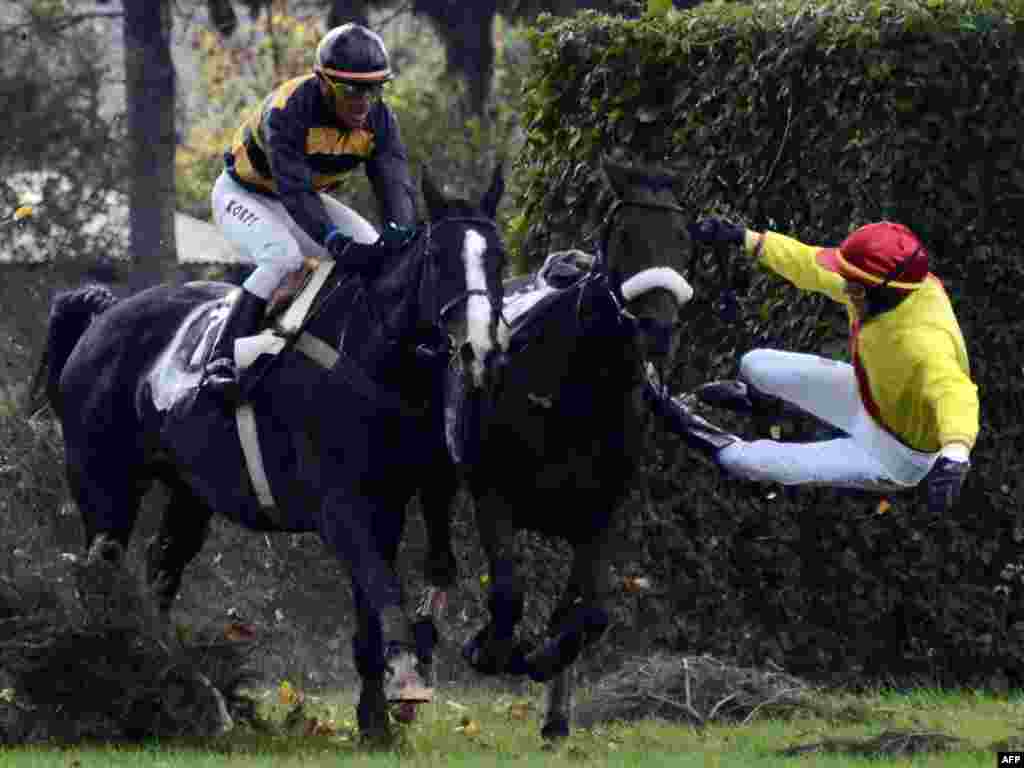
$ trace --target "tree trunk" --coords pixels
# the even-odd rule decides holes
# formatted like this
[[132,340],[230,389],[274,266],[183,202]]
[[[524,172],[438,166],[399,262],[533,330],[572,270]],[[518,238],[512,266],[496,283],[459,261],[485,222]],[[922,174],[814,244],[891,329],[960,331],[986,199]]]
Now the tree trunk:
[[124,0],[124,38],[129,169],[129,203],[130,251],[133,267],[127,283],[134,291],[149,286],[169,275],[176,266],[177,258],[174,230],[175,76],[170,50],[171,16],[170,0]]
[[415,0],[413,6],[414,13],[425,15],[434,23],[444,43],[446,51],[446,64],[449,74],[462,77],[468,86],[469,107],[474,114],[483,115],[493,76],[495,56],[493,37],[493,23],[497,10],[497,0],[475,0],[471,3],[452,0]]
[[230,0],[207,0],[207,9],[209,18],[220,35],[225,38],[230,38],[234,33],[238,26],[238,19]]

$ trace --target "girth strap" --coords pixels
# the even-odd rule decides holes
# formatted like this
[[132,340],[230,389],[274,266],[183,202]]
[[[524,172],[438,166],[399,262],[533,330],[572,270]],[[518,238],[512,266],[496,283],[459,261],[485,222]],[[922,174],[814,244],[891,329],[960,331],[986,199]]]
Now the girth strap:
[[236,409],[236,419],[242,450],[253,486],[261,507],[273,521],[279,524],[282,522],[277,513],[277,505],[272,493],[266,472],[259,443],[258,431],[252,404],[246,403]]
[[[359,365],[345,354],[319,338],[307,332],[302,332],[295,340],[294,347],[323,368],[334,372],[357,394],[369,401],[398,412],[405,418],[420,419],[424,414],[397,395],[381,390]],[[236,410],[236,421],[243,453],[252,484],[262,509],[277,523],[277,506],[271,490],[260,448],[255,414],[251,404],[245,403]],[[278,354],[285,345],[281,344],[261,351],[271,354]]]
[[319,338],[307,332],[303,332],[296,340],[295,347],[316,363],[329,370],[333,368],[339,359],[339,353],[336,349]]

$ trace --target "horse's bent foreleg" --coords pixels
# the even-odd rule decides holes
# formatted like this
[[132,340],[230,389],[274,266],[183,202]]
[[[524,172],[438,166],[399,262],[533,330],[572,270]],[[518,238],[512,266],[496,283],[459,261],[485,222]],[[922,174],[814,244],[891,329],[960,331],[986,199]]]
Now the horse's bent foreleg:
[[168,617],[181,585],[184,568],[200,551],[209,533],[212,510],[179,479],[168,480],[170,498],[162,515],[160,530],[149,542],[146,553],[147,567],[147,582],[153,590],[162,616]]
[[584,648],[598,641],[608,626],[609,615],[604,604],[609,592],[607,559],[601,555],[601,547],[596,543],[592,545],[577,545],[568,586],[550,620],[548,641],[527,658],[530,676],[537,681],[549,681],[571,666]]
[[471,666],[481,674],[525,674],[523,655],[516,636],[516,628],[523,616],[525,597],[514,556],[514,528],[502,522],[504,518],[492,512],[501,508],[492,506],[485,500],[477,498],[476,518],[482,545],[488,558],[490,582],[488,609],[492,619],[463,647],[463,655]]

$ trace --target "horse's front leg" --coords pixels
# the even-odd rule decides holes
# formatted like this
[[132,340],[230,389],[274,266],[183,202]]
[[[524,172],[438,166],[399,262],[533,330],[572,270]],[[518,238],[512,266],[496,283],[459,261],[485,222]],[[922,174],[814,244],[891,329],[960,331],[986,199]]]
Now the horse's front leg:
[[349,564],[360,625],[353,640],[355,665],[363,683],[357,710],[361,733],[373,739],[387,738],[388,734],[386,704],[393,703],[412,705],[430,700],[432,696],[419,671],[415,653],[413,628],[402,608],[402,590],[393,565],[404,524],[404,506],[387,497],[369,498],[352,493],[348,488],[338,487],[326,493],[321,510],[319,528],[324,541]]
[[414,627],[417,652],[429,681],[433,684],[433,654],[447,607],[449,589],[456,583],[458,574],[457,565],[452,549],[451,523],[454,512],[454,502],[458,494],[459,482],[455,467],[442,443],[434,461],[427,463],[420,484],[420,501],[427,537],[427,554],[422,567],[426,585],[417,604]]
[[569,735],[572,713],[574,686],[574,674],[573,665],[583,649],[599,640],[607,627],[609,618],[605,603],[610,593],[607,558],[603,555],[607,543],[602,536],[602,541],[577,544],[574,548],[573,564],[567,588],[549,622],[549,640],[526,660],[530,675],[535,681],[548,681],[546,705],[541,735],[547,739],[563,738]]
[[446,591],[456,584],[458,576],[458,567],[452,548],[451,524],[454,513],[454,503],[459,491],[459,481],[456,468],[443,445],[434,461],[428,463],[420,487],[420,500],[427,538],[427,553],[423,567],[426,583],[439,590]]
[[482,545],[489,562],[490,586],[488,604],[491,620],[463,647],[463,656],[476,671],[486,675],[509,674],[525,674],[524,658],[516,634],[516,628],[524,614],[524,592],[514,557],[514,540],[515,530],[501,513],[502,505],[487,497],[478,497],[476,501],[476,519]]

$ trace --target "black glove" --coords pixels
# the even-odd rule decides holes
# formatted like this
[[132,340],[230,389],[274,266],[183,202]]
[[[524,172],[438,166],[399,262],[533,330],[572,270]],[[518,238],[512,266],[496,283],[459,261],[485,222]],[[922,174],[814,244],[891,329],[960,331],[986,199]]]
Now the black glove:
[[339,262],[343,262],[345,254],[353,242],[353,238],[336,229],[332,229],[328,234],[324,242],[325,249],[332,258]]
[[416,233],[415,227],[404,227],[399,225],[394,222],[388,222],[384,227],[375,245],[379,247],[386,248],[390,250],[398,250],[405,246],[415,237]]
[[324,242],[324,246],[328,253],[336,262],[340,268],[359,275],[366,279],[372,279],[377,276],[380,270],[387,262],[387,255],[377,243],[371,244],[365,244],[356,242],[349,236],[336,229],[330,232]]
[[969,461],[960,461],[940,456],[926,478],[928,507],[930,512],[937,514],[944,513],[953,507],[959,496],[965,479],[970,467]]
[[727,243],[743,245],[745,237],[746,228],[741,225],[734,224],[725,220],[716,218],[707,218],[692,223],[686,226],[692,240],[696,242],[711,243]]

